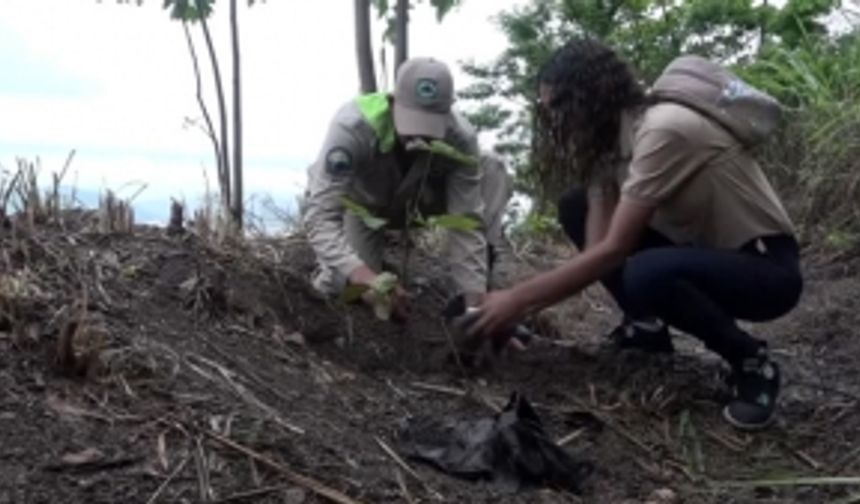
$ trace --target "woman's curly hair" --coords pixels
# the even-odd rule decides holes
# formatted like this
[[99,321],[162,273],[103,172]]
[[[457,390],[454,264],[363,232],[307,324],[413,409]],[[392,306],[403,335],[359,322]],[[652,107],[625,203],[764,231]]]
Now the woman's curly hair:
[[615,165],[622,110],[644,104],[647,100],[645,92],[629,67],[613,50],[596,40],[589,38],[575,38],[559,49],[542,68],[538,76],[538,83],[552,90],[552,98],[548,107],[538,105],[536,141],[537,166],[542,176],[544,187],[564,187],[571,182],[589,184],[597,177],[609,176],[608,168]]

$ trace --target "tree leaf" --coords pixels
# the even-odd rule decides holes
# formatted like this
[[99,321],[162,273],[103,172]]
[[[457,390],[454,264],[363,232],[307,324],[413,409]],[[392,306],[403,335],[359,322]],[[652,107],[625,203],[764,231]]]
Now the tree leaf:
[[450,159],[466,166],[473,167],[478,167],[478,160],[476,157],[468,155],[464,153],[447,143],[439,140],[435,140],[430,143],[430,152]]
[[361,298],[363,294],[369,290],[369,287],[365,285],[352,284],[348,284],[342,291],[339,297],[339,300],[344,303],[349,304],[353,303],[357,301]]
[[381,320],[386,321],[390,320],[392,312],[392,304],[390,296],[385,296],[375,300],[373,307],[374,313],[377,318]]
[[463,215],[447,214],[432,216],[427,219],[426,222],[429,227],[460,231],[472,231],[478,229],[481,225],[478,220]]
[[415,141],[410,143],[409,150],[420,150],[449,159],[465,166],[474,167],[478,166],[478,159],[462,152],[455,147],[443,141],[437,140],[433,140],[429,144],[423,141]]
[[371,0],[372,5],[377,9],[378,18],[383,18],[389,10],[389,5],[387,0]]
[[376,277],[371,284],[370,288],[377,294],[387,295],[392,292],[398,281],[398,277],[392,273],[388,272],[384,272],[376,276]]
[[341,197],[341,202],[348,211],[360,218],[367,227],[373,230],[377,230],[382,228],[388,223],[387,219],[380,218],[372,215],[370,211],[365,207],[357,203],[345,196]]
[[382,228],[387,225],[388,220],[372,216],[367,216],[362,218],[362,220],[367,227],[373,230],[377,230]]

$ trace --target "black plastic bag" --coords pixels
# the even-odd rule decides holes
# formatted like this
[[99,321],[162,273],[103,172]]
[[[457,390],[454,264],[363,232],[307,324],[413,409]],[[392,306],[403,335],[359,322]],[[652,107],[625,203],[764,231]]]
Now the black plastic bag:
[[526,399],[515,392],[505,409],[494,417],[475,420],[464,420],[452,418],[419,418],[408,420],[401,431],[400,450],[407,457],[430,464],[448,474],[472,480],[489,480],[507,492],[516,492],[532,488],[547,487],[580,493],[583,481],[594,471],[591,463],[576,460],[548,437],[536,412]]

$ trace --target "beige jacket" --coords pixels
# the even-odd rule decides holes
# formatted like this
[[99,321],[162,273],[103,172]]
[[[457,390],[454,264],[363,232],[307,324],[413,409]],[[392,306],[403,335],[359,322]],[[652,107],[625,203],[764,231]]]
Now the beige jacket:
[[[373,215],[395,221],[402,220],[409,197],[417,192],[421,177],[415,177],[417,165],[409,169],[399,166],[393,151],[394,129],[386,94],[364,95],[342,106],[332,120],[322,148],[316,160],[308,169],[308,185],[303,206],[303,223],[318,260],[326,267],[332,268],[345,278],[363,263],[355,249],[349,242],[344,227],[345,210],[342,200],[344,196],[368,209]],[[445,213],[466,216],[483,223],[484,206],[481,190],[481,169],[468,167],[435,156],[430,165],[430,177],[441,182],[441,194],[435,196],[443,200]],[[450,230],[447,252],[451,275],[463,292],[482,292],[486,290],[487,266],[486,240],[482,228],[471,231]],[[469,123],[459,115],[452,113],[445,141],[468,155],[479,157],[476,135]]]

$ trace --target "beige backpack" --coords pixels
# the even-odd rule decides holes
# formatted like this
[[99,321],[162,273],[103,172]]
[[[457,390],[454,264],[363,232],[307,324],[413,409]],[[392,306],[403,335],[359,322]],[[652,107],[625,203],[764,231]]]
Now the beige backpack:
[[719,64],[698,56],[681,56],[672,61],[664,70],[652,87],[651,94],[659,100],[676,102],[689,107],[709,117],[719,123],[738,139],[744,146],[751,147],[763,142],[778,126],[782,115],[782,108],[777,100],[765,93],[751,86]]

